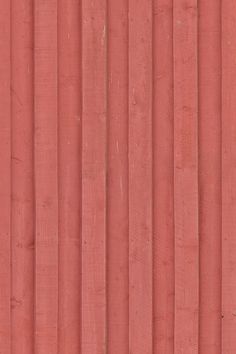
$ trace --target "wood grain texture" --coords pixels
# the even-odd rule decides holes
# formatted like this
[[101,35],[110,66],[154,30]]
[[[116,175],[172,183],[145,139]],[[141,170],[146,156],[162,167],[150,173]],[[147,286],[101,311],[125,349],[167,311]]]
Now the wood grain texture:
[[[221,348],[221,223],[221,122],[221,5],[220,1],[199,1],[199,87],[198,85],[199,92],[199,209],[200,261],[200,281],[199,338],[199,349],[200,353],[222,353]],[[211,13],[210,17],[207,15]]]
[[34,229],[35,214],[34,199],[34,115],[34,96],[33,73],[34,68],[33,57],[33,9],[31,0],[20,1],[12,1],[11,6],[11,54],[12,58],[11,79],[11,113],[12,117],[11,138],[11,161],[12,165],[11,170],[11,186],[12,190],[11,195],[11,235],[12,239],[11,244],[12,261],[11,282],[11,327],[12,353],[33,353],[34,349],[34,252],[35,248]]
[[83,90],[82,97],[82,324],[82,352],[90,354],[96,353],[101,354],[105,353],[107,336],[106,316],[107,318],[106,275],[107,222],[107,115],[107,9],[105,0],[98,2],[82,0],[82,15],[83,19],[82,30],[82,86]]
[[11,94],[11,86],[10,82],[11,76],[11,44],[10,29],[11,25],[10,4],[7,2],[0,2],[0,78],[1,76],[0,85],[0,162],[1,179],[0,188],[0,208],[1,212],[0,225],[1,244],[0,251],[0,334],[0,351],[10,354],[11,350],[11,264]]
[[154,1],[153,46],[153,128],[153,174],[154,178],[153,185],[153,228],[153,233],[154,237],[153,244],[153,261],[154,283],[153,316],[154,320],[153,327],[154,331],[153,335],[154,353],[159,353],[168,354],[173,353],[174,347],[174,269],[174,171],[174,143],[173,80],[173,6],[172,1],[168,0]]
[[34,114],[35,118],[34,129],[35,138],[34,142],[35,156],[34,170],[35,176],[35,240],[36,244],[35,257],[35,354],[42,354],[46,352],[49,354],[56,354],[58,351],[58,84],[57,75],[58,71],[57,20],[57,0],[51,0],[48,2],[36,0],[34,10],[34,44],[35,48],[34,59],[34,87],[35,91],[34,104]]
[[152,185],[153,181],[152,160],[152,122],[153,118],[152,105],[152,1],[141,0],[135,1],[131,0],[129,3],[129,354],[148,354],[153,352],[153,334],[152,330],[153,324],[152,318],[153,300],[153,284],[152,267],[153,263],[152,254],[153,234]]
[[59,252],[58,303],[58,352],[62,354],[66,353],[75,354],[79,352],[81,344],[81,248],[81,243],[82,239],[81,228],[81,203],[82,199],[81,186],[81,157],[82,135],[82,91],[81,72],[82,67],[81,12],[81,3],[74,1],[60,0],[58,3],[58,177],[59,219]]
[[129,257],[129,243],[128,234],[129,230],[128,209],[128,47],[128,4],[126,0],[120,1],[113,0],[108,3],[108,41],[107,45],[108,75],[108,111],[107,142],[108,156],[107,165],[108,177],[107,184],[108,188],[107,201],[107,310],[107,351],[116,354],[129,352]]
[[236,151],[235,95],[236,79],[236,6],[233,0],[12,0],[0,2],[0,286],[0,353],[9,354],[236,354],[236,305],[235,181]]
[[198,218],[198,71],[197,20],[198,16],[196,0],[182,1],[174,1],[173,35],[174,55],[174,186],[175,242],[175,354],[183,354],[187,352],[193,354],[198,354],[198,328],[199,294],[199,241]]
[[235,198],[236,194],[235,181],[236,174],[235,161],[236,156],[235,139],[236,126],[235,121],[235,113],[236,105],[235,98],[236,70],[234,58],[236,47],[236,42],[235,38],[236,28],[235,16],[236,4],[232,1],[223,1],[222,4],[222,354],[233,353],[236,349],[236,340],[235,336],[236,322],[235,312],[236,300],[235,296],[236,292],[236,283],[235,278],[236,264],[235,260],[236,250],[236,244],[234,235],[235,231],[235,217],[236,205]]

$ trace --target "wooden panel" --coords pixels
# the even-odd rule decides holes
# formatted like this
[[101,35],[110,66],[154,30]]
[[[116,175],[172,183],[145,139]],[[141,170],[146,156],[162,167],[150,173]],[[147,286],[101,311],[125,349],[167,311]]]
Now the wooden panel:
[[1,242],[0,251],[0,334],[0,351],[10,354],[11,344],[11,312],[10,308],[11,304],[11,223],[11,94],[10,89],[11,67],[11,59],[10,54],[11,50],[10,35],[10,7],[8,2],[0,2],[0,78],[1,76],[0,85],[0,162],[1,179],[0,188],[0,212],[1,210],[0,227]]
[[[221,10],[220,1],[199,1],[199,202],[200,263],[200,306],[199,313],[200,317],[199,328],[199,347],[200,353],[218,354],[222,353],[221,348]],[[211,16],[207,15],[211,12]]]
[[127,40],[128,32],[128,4],[126,0],[121,1],[113,0],[109,2],[108,11],[108,51],[107,55],[108,63],[108,125],[107,129],[108,169],[107,222],[107,321],[107,351],[116,354],[129,352],[129,303],[128,299],[129,289],[129,271],[128,256],[129,250],[128,229],[129,225],[128,216],[128,44]]
[[236,302],[236,283],[235,279],[236,265],[236,243],[234,234],[236,226],[235,218],[236,206],[236,187],[235,183],[236,173],[236,149],[235,145],[236,123],[235,119],[236,101],[235,102],[236,69],[234,57],[236,52],[236,41],[235,37],[236,31],[236,3],[231,1],[223,1],[222,6],[222,354],[233,353],[236,349],[236,340],[235,336],[236,324],[235,310]]
[[34,232],[34,220],[35,216],[34,199],[34,159],[33,148],[34,112],[33,99],[34,95],[33,82],[33,9],[31,0],[23,1],[12,1],[11,11],[12,19],[11,47],[12,61],[11,78],[12,120],[11,137],[12,179],[11,183],[12,191],[11,217],[12,247],[11,305],[12,311],[11,323],[12,353],[32,353],[34,349],[34,251],[35,247]]
[[106,261],[107,227],[107,192],[106,188],[107,172],[107,150],[106,146],[107,140],[107,40],[106,1],[104,0],[98,2],[83,0],[82,5],[83,26],[82,31],[82,83],[83,87],[82,118],[82,324],[82,352],[89,354],[101,354],[105,352],[107,327],[106,326],[106,310],[107,306],[106,291]]
[[174,3],[173,33],[174,55],[174,191],[175,223],[175,348],[174,350],[175,354],[184,353],[198,354],[198,320],[199,300],[198,296],[199,292],[199,242],[198,219],[198,105],[198,66],[197,35],[197,0],[179,1],[175,0]]
[[58,324],[58,352],[61,354],[67,353],[76,354],[80,351],[81,339],[80,331],[81,325],[81,313],[80,309],[81,299],[81,242],[82,238],[81,231],[81,202],[82,198],[81,189],[81,170],[82,106],[81,87],[82,89],[81,73],[81,4],[77,1],[60,0],[58,3],[58,167],[59,229],[59,275],[58,279],[59,283]]
[[58,122],[57,61],[57,0],[44,1],[36,0],[34,12],[35,39],[34,37],[35,55],[34,85],[35,91],[34,105],[35,121],[34,127],[35,133],[35,139],[34,143],[35,151],[35,217],[35,240],[36,244],[35,257],[35,350],[37,354],[42,354],[46,352],[49,354],[56,354],[58,351],[58,156],[58,138],[57,140]]
[[154,237],[153,252],[154,292],[153,309],[154,321],[153,325],[154,331],[153,335],[154,353],[163,353],[168,354],[173,353],[174,349],[174,237],[174,171],[173,167],[174,159],[174,143],[173,139],[174,135],[173,94],[173,39],[172,35],[173,27],[173,7],[172,0],[154,1],[153,46],[153,56],[154,60],[153,67],[153,87],[154,91],[153,98],[153,172],[154,179],[153,186],[153,215]]
[[152,256],[153,227],[152,222],[152,106],[152,2],[144,0],[132,1],[129,2],[129,347],[130,353],[140,354],[152,353],[153,348],[152,337],[152,311],[153,307]]

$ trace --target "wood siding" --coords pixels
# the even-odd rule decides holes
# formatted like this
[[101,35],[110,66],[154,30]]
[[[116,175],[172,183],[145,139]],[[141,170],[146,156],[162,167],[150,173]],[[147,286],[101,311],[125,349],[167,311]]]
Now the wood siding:
[[236,4],[233,0],[0,0],[0,354],[236,354],[236,46]]

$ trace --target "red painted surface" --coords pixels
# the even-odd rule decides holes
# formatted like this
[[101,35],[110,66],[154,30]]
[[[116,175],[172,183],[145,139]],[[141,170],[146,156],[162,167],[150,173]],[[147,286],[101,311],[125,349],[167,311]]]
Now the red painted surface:
[[34,0],[1,0],[0,6],[0,234],[0,354],[236,354],[236,240],[235,236],[236,190],[236,64],[236,6],[234,0]]

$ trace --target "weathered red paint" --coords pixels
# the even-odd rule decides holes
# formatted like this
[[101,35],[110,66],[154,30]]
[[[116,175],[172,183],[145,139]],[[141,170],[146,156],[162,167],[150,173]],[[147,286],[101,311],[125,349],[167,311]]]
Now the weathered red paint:
[[22,0],[0,1],[0,212],[0,353],[13,354],[234,354],[236,350],[236,271],[235,214],[236,102],[235,98],[236,68],[236,9],[234,0]]

